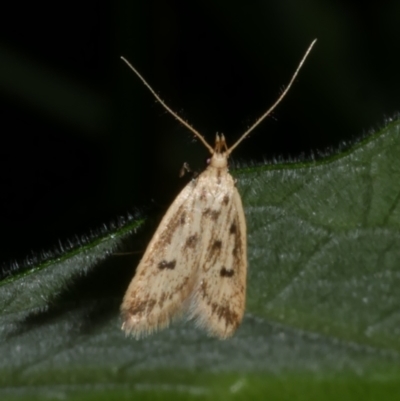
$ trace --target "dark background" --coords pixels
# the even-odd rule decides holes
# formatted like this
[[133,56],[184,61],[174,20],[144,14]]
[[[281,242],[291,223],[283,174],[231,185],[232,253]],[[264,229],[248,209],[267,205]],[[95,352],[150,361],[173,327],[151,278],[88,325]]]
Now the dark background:
[[290,78],[307,47],[315,37],[318,41],[290,93],[274,114],[235,151],[233,160],[246,162],[295,157],[338,145],[377,127],[398,111],[400,23],[400,3],[395,0],[372,6],[345,1],[260,1],[234,2],[226,0],[176,1],[144,0],[102,3],[93,1],[55,3],[41,6],[34,2],[3,6],[0,42],[1,143],[0,150],[1,264],[13,259],[22,259],[30,252],[50,248],[62,240],[85,233],[136,207],[167,207],[186,181],[178,179],[178,171],[186,160],[195,169],[202,169],[207,155],[206,149],[157,103],[137,78],[120,59],[121,54],[129,59],[167,103],[205,136],[212,145],[216,132],[224,132],[230,144],[271,105]]

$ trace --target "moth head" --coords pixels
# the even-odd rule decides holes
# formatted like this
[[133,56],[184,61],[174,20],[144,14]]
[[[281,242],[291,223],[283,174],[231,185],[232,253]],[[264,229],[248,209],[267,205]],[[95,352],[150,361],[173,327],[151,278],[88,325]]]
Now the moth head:
[[226,168],[228,163],[229,151],[226,144],[225,138],[223,134],[219,135],[217,132],[215,142],[215,146],[212,152],[212,155],[209,162],[209,165],[216,168]]

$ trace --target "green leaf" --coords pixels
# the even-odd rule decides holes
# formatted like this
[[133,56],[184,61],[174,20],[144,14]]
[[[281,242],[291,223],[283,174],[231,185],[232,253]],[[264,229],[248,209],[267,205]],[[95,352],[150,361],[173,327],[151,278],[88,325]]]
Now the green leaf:
[[233,171],[243,198],[248,226],[249,262],[247,306],[244,322],[232,339],[222,341],[207,337],[190,322],[180,322],[163,331],[141,341],[125,338],[120,330],[118,308],[140,255],[126,257],[111,254],[129,236],[131,243],[124,248],[142,250],[155,227],[150,219],[143,225],[142,219],[136,218],[96,240],[90,239],[84,244],[44,263],[35,263],[10,270],[10,275],[0,283],[0,399],[64,398],[68,396],[74,399],[131,399],[135,394],[144,399],[260,399],[293,400],[348,400],[397,399],[400,387],[400,121],[394,121],[378,132],[367,137],[348,150],[317,161],[247,167]]

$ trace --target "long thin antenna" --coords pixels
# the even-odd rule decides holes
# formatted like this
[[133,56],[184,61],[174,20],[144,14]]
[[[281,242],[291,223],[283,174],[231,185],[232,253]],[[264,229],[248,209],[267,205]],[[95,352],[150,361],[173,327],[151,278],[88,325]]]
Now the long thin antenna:
[[142,76],[125,58],[121,56],[121,58],[133,71],[150,91],[153,95],[164,108],[171,114],[181,123],[191,131],[206,147],[212,155],[214,153],[214,149],[209,145],[202,135],[176,113],[166,104],[152,88]]
[[289,90],[297,76],[302,66],[309,54],[317,39],[314,39],[308,48],[305,54],[299,64],[289,83],[286,87],[282,93],[272,106],[259,118],[255,122],[237,141],[237,142],[228,149],[227,153],[230,154],[249,134],[252,131],[271,113],[282,100],[285,96]]

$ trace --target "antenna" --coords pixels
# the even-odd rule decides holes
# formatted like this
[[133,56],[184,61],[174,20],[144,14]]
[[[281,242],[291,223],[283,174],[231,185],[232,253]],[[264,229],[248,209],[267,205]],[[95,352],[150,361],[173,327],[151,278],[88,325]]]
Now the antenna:
[[210,146],[201,134],[196,130],[188,123],[184,120],[167,105],[152,88],[142,76],[125,58],[121,56],[121,58],[133,71],[150,91],[153,95],[166,110],[172,115],[181,123],[186,127],[197,137],[198,137],[210,152],[212,154],[214,153],[214,149]]
[[314,39],[312,43],[309,46],[306,52],[300,62],[289,83],[286,87],[282,93],[272,106],[260,117],[254,123],[236,142],[227,150],[228,156],[250,133],[274,110],[283,99],[288,92],[299,72],[309,54],[317,40],[318,39]]
[[[309,46],[306,52],[300,62],[289,83],[276,101],[261,117],[257,119],[253,125],[245,131],[242,136],[226,151],[228,157],[232,152],[254,129],[274,110],[287,94],[314,45],[317,39],[314,39],[312,43]],[[139,72],[130,64],[128,60],[123,57],[121,58],[139,78],[150,91],[153,95],[165,109],[196,136],[205,146],[211,154],[214,154],[214,149],[210,146],[202,135],[168,106],[152,88]]]

